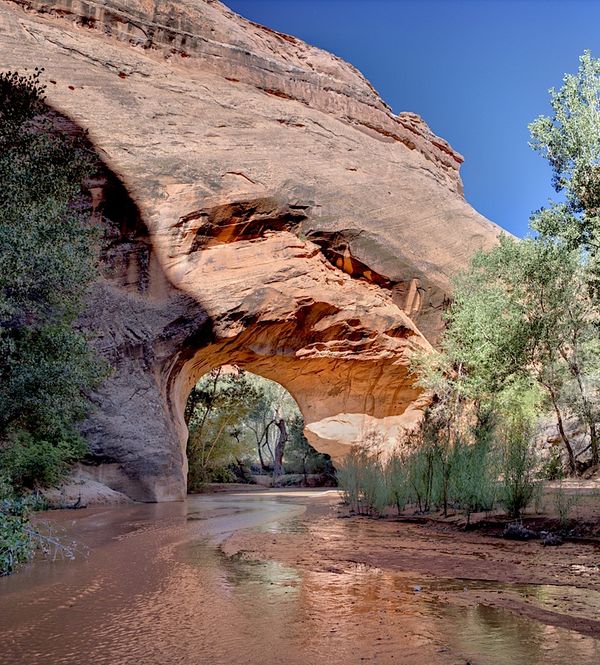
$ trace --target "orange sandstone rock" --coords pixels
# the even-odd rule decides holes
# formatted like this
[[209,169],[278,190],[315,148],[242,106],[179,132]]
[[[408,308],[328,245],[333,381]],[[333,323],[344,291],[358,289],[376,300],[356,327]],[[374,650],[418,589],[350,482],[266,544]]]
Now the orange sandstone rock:
[[202,374],[223,363],[235,363],[284,385],[298,401],[306,422],[306,433],[317,448],[339,458],[370,429],[382,432],[391,446],[402,429],[419,419],[421,397],[406,370],[412,351],[433,348],[439,338],[452,275],[466,264],[475,249],[493,245],[500,230],[465,203],[459,172],[462,157],[413,113],[394,114],[357,70],[331,54],[241,18],[215,0],[0,0],[0,62],[5,70],[44,66],[49,80],[48,102],[67,121],[85,130],[108,171],[91,191],[110,233],[104,254],[105,276],[95,287],[82,323],[98,333],[97,344],[115,369],[95,398],[98,407],[83,429],[100,462],[99,478],[114,489],[141,500],[175,500],[185,496],[185,426],[182,415],[189,389]]

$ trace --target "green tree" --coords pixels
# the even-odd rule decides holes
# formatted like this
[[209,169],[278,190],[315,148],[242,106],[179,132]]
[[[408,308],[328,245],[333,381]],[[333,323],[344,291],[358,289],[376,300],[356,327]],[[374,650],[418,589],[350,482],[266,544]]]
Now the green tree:
[[290,418],[288,431],[289,439],[285,451],[285,462],[286,468],[289,467],[295,472],[303,473],[305,485],[307,483],[307,474],[325,474],[329,475],[333,478],[335,471],[329,456],[318,452],[311,446],[304,434],[304,420],[299,412]]
[[248,417],[245,421],[245,425],[253,434],[257,453],[262,469],[266,471],[272,471],[274,476],[282,475],[283,471],[283,461],[289,439],[288,425],[296,418],[301,415],[297,404],[287,390],[282,385],[254,375],[253,381],[258,391],[258,397],[254,402]]
[[448,314],[448,326],[443,342],[443,359],[437,362],[462,371],[453,378],[456,389],[468,398],[490,406],[506,390],[536,386],[543,391],[555,415],[572,471],[576,468],[575,456],[564,426],[565,414],[576,413],[589,430],[594,465],[598,462],[598,433],[596,427],[598,412],[595,385],[600,365],[600,352],[597,335],[598,313],[589,294],[585,269],[579,260],[578,252],[559,242],[543,238],[516,241],[504,236],[497,247],[474,256],[471,268],[457,279],[454,300]]
[[97,274],[98,230],[90,224],[91,206],[83,184],[95,168],[95,158],[86,146],[85,137],[68,136],[44,103],[44,86],[40,83],[41,69],[32,75],[23,76],[11,72],[0,75],[0,461],[14,484],[23,486],[56,481],[67,468],[69,463],[83,454],[85,447],[75,425],[89,411],[88,391],[101,380],[105,370],[92,350],[84,333],[77,329],[77,318],[82,309],[84,296]]
[[552,203],[534,214],[531,220],[532,228],[547,237],[563,239],[570,248],[585,250],[590,259],[596,284],[600,276],[598,260],[600,247],[600,60],[594,59],[588,50],[580,57],[578,73],[565,75],[560,90],[550,89],[551,116],[540,116],[530,124],[531,146],[548,160],[553,172],[553,185],[556,191],[564,196],[564,200]]
[[239,461],[240,456],[248,450],[247,442],[240,436],[240,424],[249,413],[253,404],[258,397],[258,392],[244,371],[234,367],[226,371],[222,366],[206,374],[195,386],[188,400],[186,415],[189,431],[187,450],[188,458],[188,485],[190,489],[197,490],[207,481],[227,478],[223,470],[232,462]]
[[233,366],[224,366],[215,369],[200,379],[191,392],[186,406],[185,417],[189,430],[188,450],[189,472],[189,485],[192,489],[215,477],[216,472],[221,479],[227,475],[225,468],[233,462],[241,472],[248,461],[258,461],[262,469],[277,476],[285,472],[284,467],[291,468],[306,476],[310,473],[330,473],[333,477],[333,469],[329,457],[318,453],[310,445],[303,434],[304,422],[297,404],[289,393],[279,384]]

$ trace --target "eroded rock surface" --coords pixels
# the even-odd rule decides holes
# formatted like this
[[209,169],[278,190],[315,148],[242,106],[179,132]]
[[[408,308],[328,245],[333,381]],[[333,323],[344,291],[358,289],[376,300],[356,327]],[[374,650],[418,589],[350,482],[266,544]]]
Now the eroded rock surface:
[[5,70],[45,66],[50,104],[63,116],[85,130],[110,174],[91,189],[109,231],[104,257],[105,276],[92,292],[83,324],[97,332],[97,343],[115,370],[96,397],[97,410],[84,429],[98,461],[111,464],[102,480],[114,489],[144,500],[178,499],[185,495],[185,427],[182,415],[189,388],[205,372],[223,363],[235,363],[284,385],[298,401],[306,421],[307,434],[318,449],[339,457],[370,428],[386,433],[390,446],[400,431],[418,417],[420,395],[406,372],[411,351],[431,348],[439,337],[452,274],[465,265],[474,250],[494,244],[499,230],[465,203],[459,173],[461,157],[414,113],[394,114],[356,69],[332,55],[241,18],[214,0],[0,1],[0,62]]

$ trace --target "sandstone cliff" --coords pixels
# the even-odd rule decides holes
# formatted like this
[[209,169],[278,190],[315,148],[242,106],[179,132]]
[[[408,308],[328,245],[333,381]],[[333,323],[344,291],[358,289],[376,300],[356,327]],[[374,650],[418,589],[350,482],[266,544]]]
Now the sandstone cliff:
[[113,375],[95,397],[97,408],[84,430],[99,463],[98,477],[109,486],[141,500],[181,499],[185,491],[185,427],[182,415],[188,390],[202,374],[219,364],[235,362],[288,388],[303,409],[308,436],[320,450],[339,456],[370,427],[386,431],[391,440],[418,411],[419,394],[406,372],[411,350],[431,347],[439,337],[452,274],[464,266],[475,249],[493,244],[499,230],[465,203],[458,169],[463,158],[413,113],[394,114],[357,70],[329,53],[241,18],[215,0],[0,0],[0,65],[7,70],[44,66],[49,80],[48,101],[67,123],[84,130],[107,169],[90,188],[109,237],[103,258],[105,276],[92,293],[83,323],[96,333],[99,347],[114,367]]

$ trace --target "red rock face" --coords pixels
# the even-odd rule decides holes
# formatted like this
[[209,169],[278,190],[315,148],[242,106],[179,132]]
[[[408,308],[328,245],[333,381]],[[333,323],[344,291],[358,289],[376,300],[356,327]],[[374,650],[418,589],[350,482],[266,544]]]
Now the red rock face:
[[370,429],[379,431],[391,447],[403,428],[418,418],[420,396],[407,372],[411,352],[437,343],[452,278],[476,249],[493,245],[499,230],[465,203],[458,168],[463,159],[411,112],[394,115],[359,72],[331,54],[243,19],[212,0],[0,2],[0,61],[7,70],[44,65],[49,80],[48,101],[59,112],[85,130],[111,174],[95,191],[113,238],[105,251],[106,275],[91,295],[84,323],[99,333],[98,344],[116,370],[97,395],[98,408],[84,429],[94,452],[109,464],[98,472],[111,487],[143,500],[181,499],[185,491],[185,429],[182,414],[189,387],[211,367],[234,362],[288,387],[304,413],[308,435],[318,448],[338,458]]

